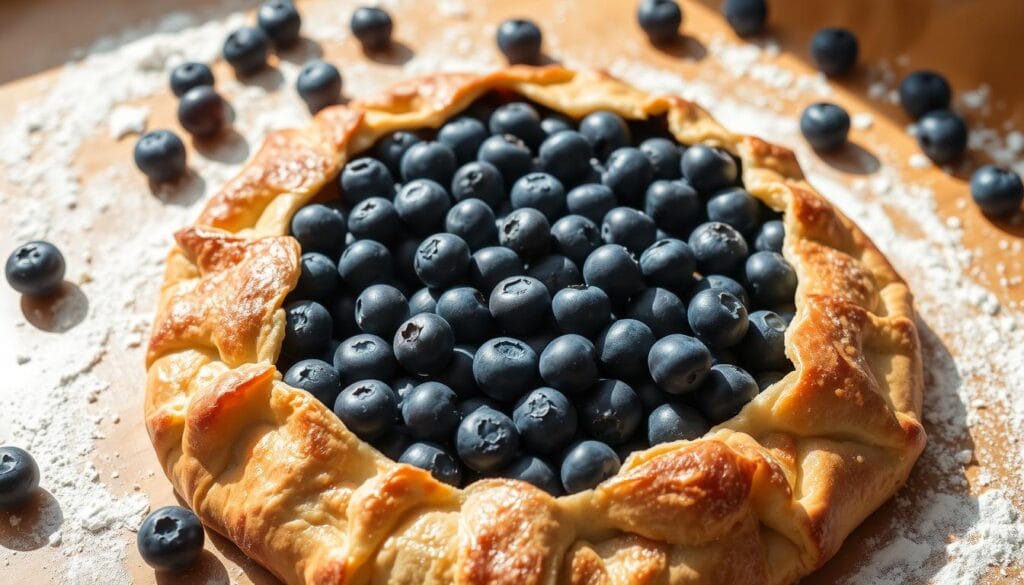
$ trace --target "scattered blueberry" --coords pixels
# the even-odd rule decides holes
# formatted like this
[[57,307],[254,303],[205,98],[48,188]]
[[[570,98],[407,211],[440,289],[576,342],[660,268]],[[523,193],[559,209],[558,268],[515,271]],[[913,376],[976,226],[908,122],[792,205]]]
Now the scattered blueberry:
[[311,111],[315,112],[338,101],[342,87],[342,76],[335,66],[320,59],[315,59],[305,63],[296,80],[296,90]]
[[681,168],[683,175],[689,184],[701,194],[709,195],[715,192],[735,184],[738,178],[739,172],[737,164],[731,155],[723,150],[703,145],[695,145],[688,148],[681,157]]
[[811,42],[811,54],[817,68],[828,76],[841,76],[849,72],[856,64],[859,49],[857,40],[851,31],[839,28],[824,28],[815,33]]
[[391,255],[387,248],[378,242],[371,240],[357,240],[345,249],[339,260],[338,271],[344,283],[350,290],[359,291],[375,283],[386,282],[390,281],[394,273],[393,262]]
[[170,87],[174,95],[180,98],[189,90],[198,86],[213,86],[215,81],[212,71],[207,65],[195,62],[184,62],[173,68],[170,75]]
[[446,216],[451,204],[448,194],[442,186],[434,181],[427,179],[418,179],[406,183],[398,192],[395,197],[394,204],[396,210],[403,221],[415,234],[426,235],[443,229]]
[[209,138],[221,132],[227,122],[227,106],[222,97],[210,86],[197,86],[187,91],[182,97],[178,104],[177,115],[178,121],[184,129],[197,138]]
[[611,477],[617,473],[621,464],[618,456],[613,449],[603,442],[591,440],[584,440],[571,447],[563,460],[560,471],[560,479],[567,493],[575,493],[594,488],[603,481]]
[[690,302],[688,309],[688,318],[689,324],[696,337],[712,349],[724,349],[734,346],[742,340],[748,329],[748,315],[744,304],[735,296],[725,290],[712,288],[697,293]]
[[674,39],[678,36],[678,30],[682,20],[682,11],[675,0],[641,0],[637,12],[638,23],[652,43],[658,44],[665,43]]
[[606,293],[613,303],[622,303],[642,289],[644,285],[640,266],[636,259],[625,247],[615,244],[606,244],[596,249],[586,260],[583,267],[583,274],[585,282],[589,285],[599,287]]
[[156,182],[168,182],[173,181],[182,176],[186,170],[186,150],[180,138],[172,132],[167,130],[157,130],[146,133],[139,139],[134,148],[134,161],[139,170],[150,179]]
[[453,455],[437,444],[426,442],[417,442],[410,445],[398,459],[399,463],[403,463],[426,470],[437,480],[455,487],[459,486],[462,481],[462,470],[458,462]]
[[694,391],[705,379],[712,365],[712,356],[706,346],[697,339],[686,335],[674,334],[660,339],[652,346],[648,356],[648,365],[651,376],[659,388],[670,394],[678,395]]
[[1012,214],[1018,210],[1024,197],[1024,186],[1019,175],[1012,171],[993,165],[987,165],[978,169],[973,175],[970,182],[971,195],[974,201],[984,213],[994,216],[1006,216]]
[[766,23],[768,10],[765,0],[725,0],[722,10],[727,21],[736,33],[742,37],[753,36],[763,31]]
[[512,64],[535,64],[539,62],[541,54],[542,36],[541,31],[535,23],[526,19],[511,19],[503,22],[499,25],[497,32],[497,43],[500,50]]
[[487,127],[478,119],[467,116],[462,116],[444,124],[439,130],[436,138],[438,142],[449,147],[455,154],[459,164],[464,165],[474,161],[480,146],[489,135]]
[[269,51],[269,41],[267,36],[261,29],[252,27],[243,27],[229,34],[223,46],[222,54],[224,58],[232,67],[239,76],[251,75],[265,68],[267,64],[267,58]]
[[473,366],[473,372],[477,384],[483,393],[499,401],[508,402],[519,399],[533,386],[537,378],[538,360],[537,353],[525,343],[516,339],[505,337],[499,337],[490,340],[481,345],[476,353]]
[[754,379],[744,370],[736,366],[728,364],[719,364],[712,366],[705,383],[694,395],[696,406],[711,424],[721,423],[735,415],[758,394],[758,387]]
[[851,122],[848,114],[842,107],[831,103],[822,102],[809,105],[803,112],[800,119],[801,132],[814,149],[825,152],[834,151],[847,143]]
[[464,165],[457,170],[452,181],[452,195],[456,201],[462,201],[473,198],[483,201],[493,209],[497,209],[506,196],[504,180],[500,171],[492,164],[485,161],[473,161]]
[[531,451],[540,454],[557,453],[567,446],[576,434],[578,421],[576,409],[564,394],[552,388],[543,387],[533,390],[517,403],[513,412],[513,420],[523,446]]
[[347,339],[340,344],[333,358],[333,365],[340,373],[343,384],[351,384],[358,381],[371,379],[382,380],[392,380],[397,370],[397,365],[391,344],[376,335],[368,334],[359,334]]
[[200,519],[190,510],[179,506],[167,506],[150,513],[140,526],[137,533],[137,546],[144,561],[153,568],[159,571],[181,571],[190,567],[197,562],[203,550],[205,535]]
[[899,88],[899,101],[906,114],[915,120],[932,111],[948,109],[951,101],[952,91],[949,84],[943,76],[935,71],[925,70],[911,72],[901,82]]
[[400,365],[411,374],[425,375],[439,372],[447,366],[451,358],[455,339],[450,325],[441,317],[432,313],[420,313],[412,317],[400,326],[394,336],[394,355]]
[[257,21],[259,28],[263,30],[270,40],[277,48],[286,49],[295,45],[298,40],[301,26],[301,17],[293,3],[289,0],[270,0],[262,4],[257,12]]
[[320,359],[305,359],[297,362],[288,369],[284,376],[284,382],[293,387],[308,391],[321,402],[329,407],[333,407],[336,399],[342,389],[340,373],[330,364]]
[[459,425],[456,436],[456,449],[460,459],[471,469],[481,472],[494,471],[508,465],[515,459],[519,445],[519,437],[515,426],[511,419],[503,413],[487,407],[478,409],[466,416]]
[[510,213],[504,218],[499,233],[499,240],[501,244],[517,253],[520,257],[528,259],[533,258],[544,253],[550,247],[550,224],[543,213],[533,208],[521,208]]
[[694,440],[700,438],[709,430],[710,426],[700,413],[695,409],[687,405],[675,403],[665,403],[652,411],[648,418],[648,441],[651,446],[663,443],[682,440]]
[[26,451],[20,448],[12,446],[0,447],[0,510],[13,510],[27,503],[36,493],[40,479],[40,470],[34,458]]
[[357,38],[364,50],[371,52],[384,50],[390,46],[393,29],[393,23],[389,14],[380,7],[358,7],[353,13],[350,22],[351,33]]
[[938,164],[952,163],[961,157],[966,149],[968,133],[967,127],[963,118],[950,110],[934,110],[922,116],[917,124],[917,138],[919,146],[930,159]]
[[62,284],[66,268],[65,259],[57,247],[47,241],[33,241],[22,245],[15,249],[8,258],[5,267],[5,276],[10,286],[18,292],[30,296],[46,296],[58,290]]
[[322,305],[313,301],[297,301],[285,306],[285,312],[286,320],[284,337],[281,350],[282,355],[292,358],[299,358],[310,355],[319,355],[327,345],[330,340],[333,326],[330,314]]

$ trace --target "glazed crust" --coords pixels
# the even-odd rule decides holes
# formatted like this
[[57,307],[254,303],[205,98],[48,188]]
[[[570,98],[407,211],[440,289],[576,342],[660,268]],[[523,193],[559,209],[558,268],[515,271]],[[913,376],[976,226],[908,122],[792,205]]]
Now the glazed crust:
[[[147,357],[146,423],[159,458],[176,490],[206,523],[290,585],[393,584],[784,584],[811,572],[835,553],[847,535],[903,483],[926,442],[920,419],[923,377],[911,293],[889,263],[855,225],[809,188],[790,150],[729,132],[698,107],[680,98],[650,96],[602,74],[580,73],[557,67],[515,67],[487,75],[437,75],[405,82],[377,98],[325,109],[307,129],[273,132],[245,170],[211,199],[194,226],[180,232],[171,254]],[[663,444],[629,456],[618,474],[592,490],[556,499],[525,483],[496,479],[479,481],[460,491],[434,480],[427,472],[394,462],[351,434],[331,411],[306,392],[285,385],[274,365],[283,338],[283,301],[298,279],[300,249],[287,233],[291,214],[314,197],[349,158],[392,130],[437,127],[488,91],[517,94],[575,118],[603,108],[633,120],[665,115],[671,131],[681,143],[711,143],[740,157],[746,189],[773,209],[786,212],[784,254],[797,270],[796,316],[786,334],[786,348],[796,370],[760,394],[737,415],[698,440]]]

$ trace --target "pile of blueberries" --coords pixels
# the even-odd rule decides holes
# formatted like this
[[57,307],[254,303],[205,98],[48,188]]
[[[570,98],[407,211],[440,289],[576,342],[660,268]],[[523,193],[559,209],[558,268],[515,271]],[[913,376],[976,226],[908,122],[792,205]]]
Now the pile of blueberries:
[[739,162],[727,152],[707,145],[680,146],[670,138],[663,119],[629,124],[611,111],[594,112],[577,123],[508,96],[489,95],[433,133],[396,132],[381,139],[366,155],[349,162],[339,175],[340,199],[307,205],[295,214],[290,229],[302,246],[301,276],[286,305],[287,325],[279,362],[288,384],[307,390],[331,408],[350,430],[394,459],[427,469],[440,480],[459,486],[480,477],[499,476],[525,480],[555,494],[587,490],[616,472],[624,454],[666,441],[696,438],[736,413],[760,391],[793,368],[784,351],[784,333],[793,314],[797,275],[781,254],[784,228],[779,216],[742,188]]

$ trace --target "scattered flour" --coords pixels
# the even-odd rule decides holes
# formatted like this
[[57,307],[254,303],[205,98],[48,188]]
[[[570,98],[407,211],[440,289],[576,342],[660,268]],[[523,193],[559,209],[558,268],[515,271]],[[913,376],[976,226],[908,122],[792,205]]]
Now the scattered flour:
[[[198,177],[161,190],[154,197],[140,189],[129,160],[82,181],[75,168],[76,155],[89,138],[105,130],[116,139],[146,130],[149,109],[127,104],[165,90],[167,70],[185,59],[208,61],[216,56],[226,32],[246,21],[241,14],[203,23],[186,14],[173,14],[146,31],[136,30],[98,42],[43,87],[41,99],[22,105],[12,122],[0,129],[0,180],[18,191],[0,186],[0,215],[8,216],[15,240],[44,237],[79,244],[69,250],[69,276],[82,294],[65,299],[52,322],[59,334],[39,334],[8,295],[0,299],[0,330],[13,332],[12,343],[0,344],[0,359],[11,373],[0,393],[0,443],[22,444],[40,461],[46,493],[38,520],[29,523],[22,514],[0,517],[18,536],[19,550],[51,546],[61,552],[60,584],[127,583],[123,532],[135,529],[150,505],[136,482],[153,475],[153,469],[111,471],[114,445],[102,443],[121,418],[109,405],[139,397],[110,396],[111,379],[129,377],[142,389],[142,344],[149,326],[170,235],[196,212],[200,199],[232,176],[269,129],[303,124],[309,116],[292,93],[225,79],[217,82],[235,110],[237,138],[202,154],[190,149],[190,165]],[[905,182],[889,160],[873,175],[846,184],[804,147],[795,120],[768,112],[764,100],[722,99],[723,82],[714,75],[686,80],[642,62],[622,58],[611,65],[610,72],[648,90],[675,93],[702,104],[734,130],[758,134],[796,149],[814,185],[859,223],[906,277],[917,295],[926,368],[925,420],[931,440],[906,490],[896,497],[887,530],[847,583],[967,585],[975,583],[994,566],[1010,566],[1024,559],[1024,524],[1014,506],[1021,493],[1020,479],[990,465],[997,449],[1016,473],[1024,463],[1024,446],[1018,440],[1001,447],[983,433],[972,436],[967,425],[1010,430],[1024,428],[1024,394],[1015,392],[1024,376],[1024,331],[1015,312],[1001,310],[996,296],[972,280],[972,252],[963,248],[961,226],[939,218],[931,191]],[[737,44],[718,38],[708,42],[708,66],[764,85],[785,101],[832,93],[824,76],[796,74],[775,63],[777,44]],[[500,64],[461,40],[471,2],[441,0],[438,11],[449,19],[441,42],[415,56],[399,70],[402,76],[440,70],[483,70]],[[1019,131],[972,130],[972,148],[985,150],[997,160],[1021,168],[1024,137]],[[345,15],[315,7],[306,29],[313,37],[336,42],[346,37]],[[870,97],[892,102],[895,76],[890,65],[871,70]],[[965,108],[984,110],[990,91],[983,87],[960,97]],[[285,61],[279,66],[280,88],[292,87],[299,65]],[[916,222],[913,238],[893,224],[886,207]],[[874,125],[870,113],[854,115],[854,127],[867,131]],[[359,78],[364,64],[344,64],[346,79]],[[977,469],[974,492],[966,483],[965,468]],[[567,48],[561,56],[567,64],[584,67]],[[1012,241],[1005,248],[1019,252],[1020,242]],[[0,548],[5,567],[13,558]],[[83,96],[78,87],[98,88]]]

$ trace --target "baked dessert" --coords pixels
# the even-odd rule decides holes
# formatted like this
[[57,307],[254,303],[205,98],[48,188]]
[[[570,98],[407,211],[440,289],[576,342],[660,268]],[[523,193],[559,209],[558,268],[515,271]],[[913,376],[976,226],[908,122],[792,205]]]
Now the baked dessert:
[[[650,96],[606,76],[552,67],[515,67],[487,75],[435,75],[398,85],[380,97],[323,109],[308,129],[273,132],[245,170],[213,197],[193,226],[180,231],[170,257],[147,358],[146,422],[160,461],[176,490],[205,522],[289,584],[386,583],[790,583],[831,558],[847,535],[901,486],[924,445],[921,360],[910,291],[867,237],[807,185],[791,152],[758,139],[731,134],[695,105],[676,97]],[[310,295],[316,266],[304,263],[299,242],[327,246],[336,233],[293,221],[304,205],[338,196],[334,181],[346,163],[371,150],[388,163],[403,144],[386,136],[396,131],[435,129],[474,105],[516,100],[577,120],[595,112],[609,112],[696,149],[703,145],[725,166],[738,161],[743,188],[764,206],[758,213],[781,215],[786,235],[781,250],[799,281],[791,309],[766,290],[762,298],[781,305],[772,322],[790,318],[783,345],[793,368],[753,396],[741,374],[721,372],[735,357],[719,350],[714,375],[710,363],[662,377],[653,399],[692,409],[716,425],[700,438],[639,444],[622,428],[638,392],[601,381],[604,403],[580,406],[583,431],[571,438],[602,437],[629,454],[617,470],[598,452],[552,487],[539,475],[503,466],[509,453],[456,444],[465,473],[443,444],[406,457],[428,469],[397,463],[378,415],[393,413],[391,380],[356,382],[335,399],[335,411],[349,417],[347,427],[318,396],[285,383],[283,371],[305,357],[323,357],[320,310],[295,298]],[[455,350],[437,315],[424,311],[405,321],[382,309],[359,328],[396,332],[392,357],[405,370],[438,380]],[[458,241],[431,235],[439,221],[429,188],[420,187],[407,197],[398,239],[429,239],[415,251],[415,276],[425,283],[449,288],[466,276],[440,259],[460,257]],[[500,415],[514,400],[514,367],[492,377],[473,375],[493,404],[467,408],[460,424],[484,411],[482,442],[519,430],[504,428]],[[387,247],[353,240],[338,265],[347,286],[362,290],[386,277]],[[503,242],[527,257],[549,242],[528,236],[550,200],[540,188],[511,206],[538,208],[502,222]],[[532,283],[521,277],[509,290],[525,298],[489,310],[502,331],[531,335],[536,308]],[[635,366],[636,331],[611,344],[607,330],[597,345],[602,372]],[[618,314],[626,315],[637,292],[623,272],[594,270],[583,278],[602,283]],[[737,267],[730,239],[715,236],[712,255],[696,259],[708,282],[718,259]],[[608,220],[603,240],[638,247],[632,216]],[[702,284],[728,313],[746,315],[746,304],[721,281]],[[737,344],[735,330],[719,339],[715,328],[688,314],[688,326],[712,348]],[[359,377],[379,372],[380,362],[358,365],[342,345],[332,358]],[[610,178],[620,204],[639,184],[627,173]],[[398,172],[409,177],[428,177],[446,165],[426,156],[427,162]],[[573,386],[568,366],[551,369],[542,379]],[[575,493],[560,496],[503,475],[528,478],[554,492],[566,488]],[[616,141],[589,140],[600,160]],[[727,185],[700,182],[697,171],[688,179],[699,192]],[[360,355],[377,350],[375,342],[351,346]],[[342,196],[360,188],[342,177]],[[525,339],[504,357],[532,349]],[[681,437],[693,431],[691,424],[674,427]],[[612,160],[605,167],[627,167],[630,160]],[[550,287],[564,271],[546,273]],[[664,315],[657,313],[646,322],[658,326]],[[709,386],[721,401],[705,401]],[[553,156],[552,169],[570,157]],[[357,407],[338,406],[346,395]]]

